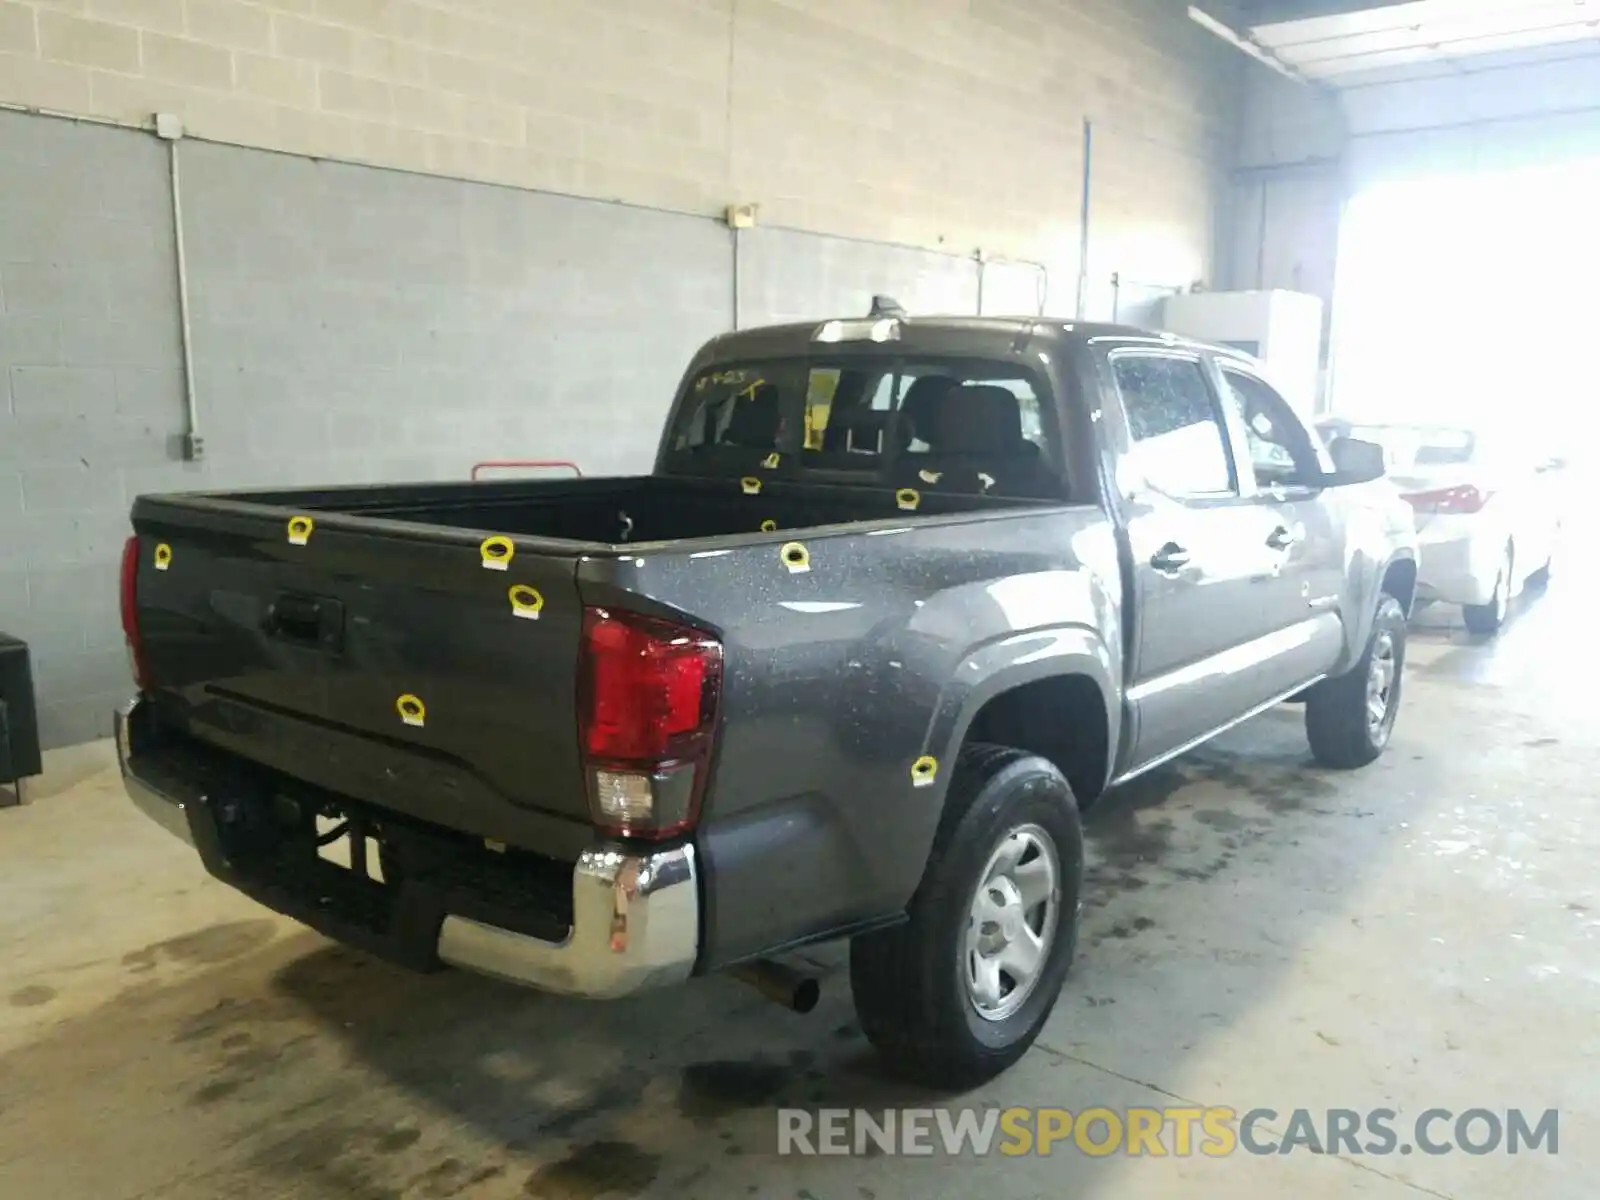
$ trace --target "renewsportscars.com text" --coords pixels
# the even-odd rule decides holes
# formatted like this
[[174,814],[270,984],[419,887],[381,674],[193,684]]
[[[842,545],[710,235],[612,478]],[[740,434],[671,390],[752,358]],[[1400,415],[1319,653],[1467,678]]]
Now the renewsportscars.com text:
[[1261,1107],[1242,1112],[1225,1107],[1050,1108],[1003,1109],[778,1110],[778,1153],[787,1155],[1018,1156],[1076,1153],[1098,1158],[1119,1154],[1136,1157],[1323,1154],[1356,1156],[1559,1153],[1559,1110],[1428,1109],[1411,1118],[1387,1108],[1278,1111]]

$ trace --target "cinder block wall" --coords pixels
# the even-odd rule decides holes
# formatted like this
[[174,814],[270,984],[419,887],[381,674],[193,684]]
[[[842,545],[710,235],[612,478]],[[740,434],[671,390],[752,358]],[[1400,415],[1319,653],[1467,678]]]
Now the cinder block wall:
[[50,746],[83,740],[106,730],[111,708],[128,690],[128,672],[117,612],[117,564],[132,495],[148,487],[183,487],[167,443],[181,418],[180,351],[171,215],[164,149],[149,137],[92,126],[0,113],[0,627],[31,643],[43,738]]
[[[1071,312],[1076,290],[1082,116],[1096,118],[1092,267],[1097,315],[1109,275],[1176,287],[1208,271],[1238,64],[1163,0],[794,0],[466,0],[428,5],[401,0],[0,0],[0,102],[128,125],[127,129],[0,110],[0,627],[31,642],[47,745],[102,735],[129,683],[116,613],[116,561],[136,494],[196,488],[461,477],[478,458],[573,457],[592,472],[644,470],[681,365],[698,342],[729,326],[858,311],[874,291],[894,292],[915,311],[976,311],[980,287],[975,248],[1049,263],[1052,312]],[[179,461],[185,407],[167,146],[146,131],[155,110],[177,112],[193,136],[180,144],[196,394],[205,461]],[[1040,298],[1038,269],[995,262],[981,273],[984,311],[1033,311]],[[760,202],[763,224],[734,244],[714,216],[731,200]]]
[[1210,258],[1215,190],[1233,131],[1234,80],[1244,60],[1187,20],[1175,0],[398,0],[0,0],[0,100],[143,126],[156,110],[176,112],[207,139],[711,215],[733,200],[759,201],[773,224],[918,245],[1001,251],[1075,268],[1083,115],[1101,124],[1098,202],[1105,259],[1135,277],[1204,275]]

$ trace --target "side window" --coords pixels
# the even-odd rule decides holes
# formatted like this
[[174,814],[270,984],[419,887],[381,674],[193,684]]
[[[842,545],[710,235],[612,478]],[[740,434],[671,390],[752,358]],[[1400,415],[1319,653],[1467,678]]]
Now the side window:
[[1251,463],[1259,487],[1280,487],[1315,478],[1320,469],[1315,451],[1301,423],[1284,400],[1263,382],[1249,375],[1224,367],[1222,373],[1225,384],[1224,400],[1238,416],[1246,433]]
[[1235,491],[1224,425],[1214,404],[1200,363],[1194,359],[1122,353],[1112,359],[1113,371],[1135,444],[1133,459],[1149,485],[1171,496],[1194,496],[1229,494]]

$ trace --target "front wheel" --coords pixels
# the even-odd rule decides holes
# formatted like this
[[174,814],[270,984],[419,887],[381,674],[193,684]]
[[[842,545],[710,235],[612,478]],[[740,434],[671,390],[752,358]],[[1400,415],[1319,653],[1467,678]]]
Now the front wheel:
[[1083,870],[1083,839],[1076,802],[1066,778],[1046,759],[1003,747],[970,744],[959,755],[932,851],[903,925],[856,938],[851,944],[851,983],[861,1028],[894,1074],[935,1088],[966,1089],[992,1078],[1020,1059],[1037,1037],[1060,992],[1075,951]]
[[1352,769],[1368,765],[1382,754],[1390,739],[1400,704],[1406,644],[1407,624],[1404,610],[1394,596],[1382,595],[1367,646],[1357,666],[1342,675],[1320,682],[1309,693],[1306,709],[1306,728],[1314,758],[1322,765],[1339,769]]

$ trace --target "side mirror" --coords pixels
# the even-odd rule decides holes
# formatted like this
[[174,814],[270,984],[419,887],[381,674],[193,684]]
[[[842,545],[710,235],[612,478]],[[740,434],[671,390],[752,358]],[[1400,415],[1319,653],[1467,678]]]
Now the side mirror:
[[1386,454],[1382,446],[1375,443],[1355,438],[1341,436],[1333,439],[1328,447],[1336,469],[1335,474],[1324,479],[1330,487],[1371,482],[1384,477],[1387,472]]

